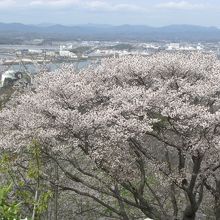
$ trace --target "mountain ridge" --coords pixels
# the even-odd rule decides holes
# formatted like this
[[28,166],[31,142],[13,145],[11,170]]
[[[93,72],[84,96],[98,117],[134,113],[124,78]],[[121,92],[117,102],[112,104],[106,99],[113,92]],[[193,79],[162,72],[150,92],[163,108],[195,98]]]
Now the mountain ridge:
[[182,24],[183,25],[171,25],[159,27],[148,26],[142,25],[133,25],[127,24],[115,26],[116,25],[98,24],[94,24],[74,25],[70,26],[58,24],[44,25],[28,25],[20,23],[0,23],[0,38],[9,36],[14,37],[16,36],[22,38],[30,38],[32,34],[34,38],[35,37],[42,37],[48,39],[54,39],[56,38],[62,40],[72,39],[93,40],[154,40],[158,41],[165,40],[177,40],[208,41],[220,41],[220,28],[210,26],[210,27],[203,26]]

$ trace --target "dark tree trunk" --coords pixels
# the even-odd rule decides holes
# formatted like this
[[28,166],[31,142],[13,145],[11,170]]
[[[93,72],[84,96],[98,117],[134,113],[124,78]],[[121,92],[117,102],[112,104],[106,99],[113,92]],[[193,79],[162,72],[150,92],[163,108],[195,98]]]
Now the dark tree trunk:
[[[215,207],[215,216],[216,220],[220,220],[220,201],[218,201],[218,205],[219,206]],[[219,200],[220,200],[220,199],[219,198]]]
[[185,209],[182,220],[195,220],[196,214],[196,210],[195,212],[191,206],[189,206]]
[[54,194],[55,192],[54,201],[54,207],[55,205],[54,212],[54,220],[58,220],[58,195],[59,197],[58,192],[59,194],[58,190],[59,192],[58,183],[59,179],[58,166],[59,165],[55,164],[55,176],[57,184],[55,187],[55,191]]
[[203,185],[200,187],[199,198],[197,201],[195,195],[194,190],[196,183],[198,175],[199,174],[202,160],[203,157],[198,152],[197,156],[193,155],[192,158],[193,164],[193,168],[191,178],[189,184],[185,183],[188,185],[186,189],[185,188],[186,192],[189,202],[188,205],[185,209],[182,220],[195,220],[196,216],[196,213],[201,203],[203,196]]
[[215,208],[214,212],[215,210],[215,216],[216,220],[220,220],[220,180],[217,180],[216,183],[216,190],[215,201],[215,205],[214,210]]
[[[124,203],[121,199],[118,199],[119,206],[120,208],[120,212],[122,217],[120,218],[123,220],[129,220],[129,216],[128,218],[125,208]],[[117,183],[116,185],[115,183],[115,191],[118,197],[120,198],[120,193],[118,187]]]

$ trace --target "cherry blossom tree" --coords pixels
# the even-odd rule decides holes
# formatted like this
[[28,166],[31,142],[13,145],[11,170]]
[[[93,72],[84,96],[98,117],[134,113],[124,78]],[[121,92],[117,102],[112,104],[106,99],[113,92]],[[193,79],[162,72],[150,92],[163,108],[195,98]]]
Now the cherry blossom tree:
[[[20,152],[34,141],[39,143],[45,155],[57,164],[61,172],[68,180],[57,183],[60,189],[72,191],[79,195],[88,197],[117,215],[123,219],[129,219],[131,215],[128,210],[132,208],[147,217],[155,219],[174,219],[193,220],[202,206],[208,206],[207,202],[213,204],[212,212],[216,219],[220,219],[220,199],[219,195],[220,169],[220,86],[220,61],[213,55],[197,53],[159,53],[148,57],[132,56],[106,59],[98,66],[92,66],[78,72],[70,67],[64,67],[54,72],[39,74],[34,80],[32,90],[12,99],[0,113],[0,145],[1,149]],[[78,163],[81,154],[90,161],[91,167]],[[118,203],[118,207],[114,206],[108,199],[101,199],[100,194],[115,199]],[[210,197],[208,202],[205,196]]]

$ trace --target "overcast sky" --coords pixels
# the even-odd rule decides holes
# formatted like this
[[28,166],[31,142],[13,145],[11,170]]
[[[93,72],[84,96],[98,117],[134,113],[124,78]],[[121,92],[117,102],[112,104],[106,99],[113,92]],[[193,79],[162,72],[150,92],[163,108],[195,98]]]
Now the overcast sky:
[[137,24],[155,26],[160,26],[172,24],[192,24],[210,26],[216,26],[220,27],[220,0],[211,0],[207,1],[203,0],[128,0],[0,0],[0,22],[21,22],[27,24],[52,23],[69,25],[94,23],[99,24],[112,24],[116,25],[125,24]]

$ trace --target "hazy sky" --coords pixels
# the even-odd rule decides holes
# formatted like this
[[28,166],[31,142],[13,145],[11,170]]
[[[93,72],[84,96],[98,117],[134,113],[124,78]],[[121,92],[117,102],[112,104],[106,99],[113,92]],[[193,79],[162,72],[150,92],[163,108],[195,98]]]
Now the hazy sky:
[[209,26],[216,26],[220,27],[220,0],[210,0],[208,1],[202,0],[127,0],[0,0],[0,22],[20,22],[28,24],[50,23],[69,24],[67,25],[94,23],[103,24],[112,24],[116,25],[123,24],[141,24],[155,26],[159,26],[173,24],[193,24]]

